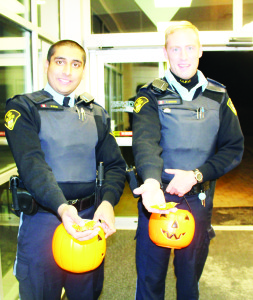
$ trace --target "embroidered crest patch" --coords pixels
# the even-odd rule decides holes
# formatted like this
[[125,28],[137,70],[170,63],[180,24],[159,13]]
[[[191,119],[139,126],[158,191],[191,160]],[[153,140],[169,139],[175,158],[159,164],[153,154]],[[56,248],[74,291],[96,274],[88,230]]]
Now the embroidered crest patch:
[[145,97],[140,97],[137,99],[136,100],[134,104],[134,111],[137,113],[139,113],[141,109],[145,104],[149,102],[149,100]]
[[227,102],[227,104],[235,115],[237,115],[237,112],[232,102],[231,98],[229,98]]
[[6,113],[5,118],[5,128],[6,126],[9,130],[13,130],[17,120],[21,115],[18,111],[14,110],[10,110]]

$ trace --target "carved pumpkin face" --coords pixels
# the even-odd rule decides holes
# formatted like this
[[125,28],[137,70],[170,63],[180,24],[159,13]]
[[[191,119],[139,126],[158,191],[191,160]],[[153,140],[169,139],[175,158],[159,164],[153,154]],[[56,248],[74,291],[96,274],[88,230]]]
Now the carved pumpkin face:
[[69,234],[67,232],[61,223],[56,229],[53,238],[52,246],[53,254],[54,258],[56,262],[62,269],[75,273],[81,273],[89,271],[94,269],[98,267],[102,262],[104,258],[106,251],[106,242],[104,232],[101,227],[98,235],[91,239],[86,241],[79,241],[74,238]]
[[183,248],[189,245],[193,238],[195,230],[195,222],[193,216],[190,212],[186,210],[179,209],[175,212],[171,212],[168,214],[163,214],[153,213],[150,218],[149,223],[149,234],[150,238],[156,245],[164,247],[179,249]]

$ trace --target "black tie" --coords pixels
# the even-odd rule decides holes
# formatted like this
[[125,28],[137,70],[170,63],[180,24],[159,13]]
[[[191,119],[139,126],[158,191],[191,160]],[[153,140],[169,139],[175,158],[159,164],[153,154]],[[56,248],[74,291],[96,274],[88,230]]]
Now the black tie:
[[71,107],[69,105],[70,97],[64,97],[63,102],[63,106],[67,107]]

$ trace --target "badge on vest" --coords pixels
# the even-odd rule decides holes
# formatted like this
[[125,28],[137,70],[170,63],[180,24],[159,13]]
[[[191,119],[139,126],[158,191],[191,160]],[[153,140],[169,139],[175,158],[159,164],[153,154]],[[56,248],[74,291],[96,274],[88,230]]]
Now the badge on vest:
[[6,113],[5,118],[5,127],[9,129],[9,130],[13,130],[17,120],[21,115],[18,111],[14,110],[10,110]]
[[158,105],[167,105],[165,104],[172,105],[178,105],[182,104],[182,100],[180,98],[176,99],[165,99],[165,98],[162,100],[158,100]]

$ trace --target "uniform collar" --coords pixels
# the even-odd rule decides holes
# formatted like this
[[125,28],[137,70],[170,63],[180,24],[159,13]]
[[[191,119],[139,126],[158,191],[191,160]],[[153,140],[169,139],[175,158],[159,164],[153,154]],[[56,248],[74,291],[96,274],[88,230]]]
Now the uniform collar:
[[196,91],[199,87],[202,87],[202,92],[204,91],[207,86],[208,82],[207,80],[201,71],[197,70],[198,80],[199,80],[198,84],[193,87],[189,92],[188,89],[184,87],[178,82],[170,71],[171,70],[167,70],[165,73],[165,77],[168,82],[171,86],[173,88],[179,93],[182,99],[188,101],[192,101],[193,98]]
[[[44,89],[46,91],[52,95],[54,100],[61,105],[63,105],[63,100],[65,96],[62,96],[64,95],[58,93],[51,87],[49,83],[47,83]],[[74,91],[69,95],[67,96],[70,97],[69,106],[72,107],[74,106],[75,100],[75,91]]]

